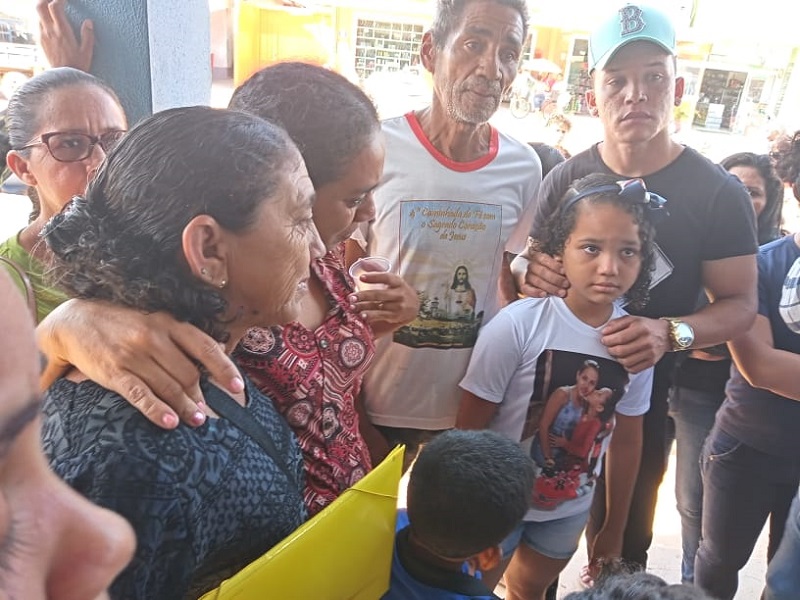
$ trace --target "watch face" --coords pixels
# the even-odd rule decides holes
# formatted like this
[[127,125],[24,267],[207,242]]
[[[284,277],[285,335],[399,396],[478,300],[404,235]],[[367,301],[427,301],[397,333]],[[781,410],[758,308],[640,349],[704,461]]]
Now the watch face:
[[677,344],[682,348],[688,348],[694,342],[694,334],[692,328],[684,322],[675,323],[675,339]]

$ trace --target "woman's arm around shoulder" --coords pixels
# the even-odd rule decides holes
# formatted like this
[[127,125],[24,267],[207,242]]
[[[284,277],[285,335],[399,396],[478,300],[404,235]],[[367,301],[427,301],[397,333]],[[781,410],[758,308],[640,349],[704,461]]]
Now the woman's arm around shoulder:
[[37,328],[37,343],[48,361],[41,380],[41,386],[44,390],[72,364],[89,378],[121,395],[156,425],[170,429],[178,426],[179,418],[188,425],[196,426],[205,422],[204,402],[199,387],[200,374],[196,363],[202,364],[214,380],[220,382],[232,393],[242,392],[244,385],[237,368],[216,341],[190,324],[177,321],[166,313],[144,313],[133,309],[97,301],[71,300],[56,308]]

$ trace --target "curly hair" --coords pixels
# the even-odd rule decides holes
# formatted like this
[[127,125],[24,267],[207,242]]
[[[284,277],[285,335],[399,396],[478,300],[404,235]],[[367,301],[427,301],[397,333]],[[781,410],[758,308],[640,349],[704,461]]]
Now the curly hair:
[[[478,0],[438,0],[436,4],[436,10],[433,22],[430,29],[434,43],[437,48],[442,48],[459,25],[466,6]],[[527,38],[529,19],[530,19],[527,4],[524,0],[489,0],[496,4],[509,7],[519,12],[523,23],[523,41]]]
[[800,129],[791,136],[787,135],[775,142],[776,145],[786,146],[786,151],[780,151],[778,158],[775,164],[775,171],[782,182],[791,185],[797,184],[800,179]]
[[85,198],[79,196],[46,226],[43,235],[54,256],[54,280],[63,290],[79,298],[101,299],[145,311],[166,311],[179,320],[188,321],[220,341],[226,341],[223,317],[228,305],[218,289],[194,277],[184,259],[182,248],[182,231],[192,219],[201,214],[212,216],[226,231],[245,232],[251,227],[259,208],[272,197],[295,147],[281,129],[259,118],[239,112],[197,106],[167,110],[149,117],[133,128],[107,158],[88,187]]
[[649,286],[655,262],[654,245],[655,232],[644,205],[633,203],[618,194],[613,192],[593,194],[573,204],[567,201],[576,194],[591,188],[616,184],[619,178],[612,175],[598,173],[586,176],[573,182],[561,200],[558,207],[550,216],[543,227],[544,235],[536,244],[538,250],[553,256],[562,255],[567,241],[575,227],[578,208],[586,203],[595,204],[605,203],[614,205],[630,215],[637,226],[641,245],[641,263],[639,275],[624,297],[628,305],[637,309],[643,308],[649,300]]
[[301,152],[313,184],[316,189],[341,177],[346,169],[380,129],[380,121],[374,105],[364,92],[341,75],[319,66],[300,62],[283,62],[264,68],[256,73],[235,90],[229,104],[230,109],[251,113],[282,126]]
[[[95,87],[103,91],[121,107],[121,103],[116,93],[108,84],[88,73],[69,67],[60,67],[47,70],[27,81],[19,87],[8,102],[5,119],[9,149],[18,150],[22,155],[27,155],[31,149],[20,149],[32,140],[38,131],[47,106],[47,100],[53,92],[70,87]],[[41,209],[39,199],[35,188],[29,187],[28,194],[33,206],[29,219],[33,221],[38,217]]]
[[764,183],[766,203],[764,208],[757,219],[758,243],[763,244],[779,238],[782,214],[783,198],[783,185],[774,168],[768,155],[745,152],[741,152],[728,156],[719,163],[727,171],[737,166],[748,167],[756,170]]

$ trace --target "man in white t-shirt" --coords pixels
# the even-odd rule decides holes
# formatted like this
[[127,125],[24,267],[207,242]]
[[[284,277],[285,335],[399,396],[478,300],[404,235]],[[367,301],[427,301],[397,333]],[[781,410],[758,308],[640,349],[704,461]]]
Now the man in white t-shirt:
[[433,98],[430,107],[385,121],[386,158],[383,184],[375,191],[376,218],[362,230],[367,254],[389,257],[395,269],[418,292],[421,309],[415,321],[379,341],[376,357],[365,381],[365,400],[368,416],[391,443],[406,443],[408,460],[414,457],[418,445],[439,431],[454,427],[460,394],[457,384],[465,372],[479,329],[515,294],[504,253],[523,249],[532,219],[532,202],[541,179],[541,165],[532,148],[497,131],[487,121],[497,111],[503,91],[513,82],[527,31],[527,10],[524,0],[439,0],[433,27],[422,37],[421,62],[433,77]]

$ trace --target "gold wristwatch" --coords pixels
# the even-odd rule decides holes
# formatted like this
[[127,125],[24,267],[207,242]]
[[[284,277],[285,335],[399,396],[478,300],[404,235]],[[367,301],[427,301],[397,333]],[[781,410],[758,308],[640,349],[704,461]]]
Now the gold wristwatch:
[[694,330],[688,323],[676,318],[666,317],[662,317],[668,324],[668,331],[669,339],[672,351],[681,351],[689,349],[694,342],[695,338]]

